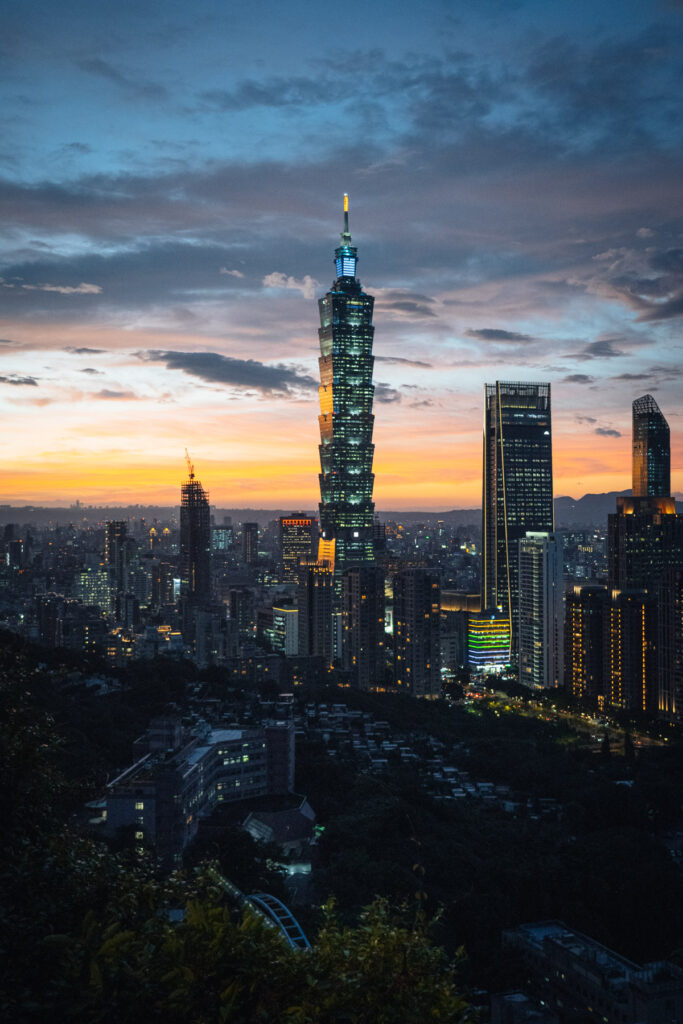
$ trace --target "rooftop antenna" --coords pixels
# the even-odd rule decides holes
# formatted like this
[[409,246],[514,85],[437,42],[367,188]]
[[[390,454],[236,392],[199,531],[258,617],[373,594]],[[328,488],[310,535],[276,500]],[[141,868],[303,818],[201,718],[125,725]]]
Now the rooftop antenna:
[[189,476],[190,480],[194,480],[194,466],[190,458],[189,453],[186,447],[185,452],[186,461],[188,468]]

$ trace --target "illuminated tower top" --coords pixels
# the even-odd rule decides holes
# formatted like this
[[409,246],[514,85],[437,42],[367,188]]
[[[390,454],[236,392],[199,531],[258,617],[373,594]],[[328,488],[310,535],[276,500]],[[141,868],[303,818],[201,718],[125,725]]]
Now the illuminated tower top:
[[632,493],[634,497],[670,497],[670,433],[668,424],[653,397],[648,394],[634,400],[632,407],[633,424],[632,441]]
[[344,194],[344,228],[340,236],[340,244],[335,250],[335,261],[338,285],[342,285],[345,279],[355,284],[357,260],[358,262],[357,248],[352,245],[352,240],[349,228],[349,196]]

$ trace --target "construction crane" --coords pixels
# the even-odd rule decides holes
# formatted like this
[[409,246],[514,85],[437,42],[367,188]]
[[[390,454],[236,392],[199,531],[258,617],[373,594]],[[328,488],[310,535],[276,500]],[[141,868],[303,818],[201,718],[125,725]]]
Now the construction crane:
[[187,447],[185,450],[185,456],[188,468],[189,476],[190,480],[194,480],[194,466],[190,458],[189,453]]

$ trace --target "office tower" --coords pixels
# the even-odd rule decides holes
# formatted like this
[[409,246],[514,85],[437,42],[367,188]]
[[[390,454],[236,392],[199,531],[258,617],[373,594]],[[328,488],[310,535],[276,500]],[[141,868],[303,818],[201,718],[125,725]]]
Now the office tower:
[[518,622],[518,542],[530,531],[553,533],[554,526],[551,427],[551,396],[549,384],[499,382],[485,385],[485,410],[484,433],[482,611],[500,611],[510,619],[511,655],[516,655]]
[[657,633],[657,594],[642,590],[631,589],[626,591],[612,590],[609,610],[609,618],[605,633],[607,698],[612,706],[646,712],[656,711],[657,691],[656,683],[657,655],[655,642]]
[[299,654],[298,608],[287,605],[272,605],[272,623],[268,639],[273,651],[289,657]]
[[349,673],[351,684],[365,691],[385,686],[385,649],[384,645],[385,595],[385,581],[383,568],[373,565],[361,565],[346,569],[342,579],[342,667]]
[[299,559],[304,558],[309,559],[314,553],[313,546],[317,539],[317,520],[300,512],[279,518],[279,542],[281,558],[282,581],[295,584],[298,580]]
[[509,663],[510,653],[510,621],[508,615],[498,611],[485,610],[469,613],[468,628],[468,664],[474,672],[499,671]]
[[564,610],[563,551],[561,537],[550,533],[527,532],[526,537],[519,541],[519,683],[535,689],[560,688],[564,686]]
[[608,575],[610,587],[618,590],[656,588],[666,567],[673,564],[683,564],[683,517],[675,513],[675,500],[670,495],[670,457],[668,425],[652,396],[646,395],[633,401],[633,426],[632,497],[617,497],[617,512],[608,516]]
[[670,497],[670,433],[668,424],[653,397],[648,394],[633,401],[632,408],[632,493],[634,497]]
[[605,639],[608,632],[609,608],[609,595],[606,587],[599,584],[575,585],[566,597],[565,638],[565,687],[576,699],[586,699],[603,704],[608,694],[608,683],[605,665]]
[[333,569],[326,563],[311,560],[300,564],[297,595],[299,640],[298,653],[302,656],[323,656],[329,666],[332,662],[333,651],[332,622],[334,579]]
[[321,355],[319,362],[321,382],[319,390],[320,404],[320,520],[321,540],[318,557],[332,562],[335,576],[335,605],[340,603],[342,574],[350,565],[373,563],[373,452],[373,362],[372,349],[374,328],[372,322],[374,298],[364,292],[356,275],[357,248],[353,246],[348,224],[348,197],[344,198],[344,226],[340,244],[335,251],[336,278],[329,292],[319,302],[320,323],[319,336]]
[[423,568],[413,568],[399,571],[394,578],[394,677],[396,686],[415,697],[439,697],[441,690],[440,655],[440,588],[438,572]]
[[670,567],[664,571],[658,590],[658,640],[657,645],[658,667],[658,713],[671,721],[683,723],[683,566]]
[[211,536],[210,531],[210,512],[208,495],[195,477],[194,468],[188,459],[189,477],[181,486],[180,523],[180,551],[181,595],[186,601],[194,606],[204,605],[211,600],[210,551]]
[[128,538],[126,521],[107,521],[105,525],[105,548],[104,559],[114,595],[127,589],[127,578],[128,564],[127,559],[128,551],[127,542]]
[[217,553],[219,557],[223,557],[233,548],[233,530],[231,525],[222,525],[220,526],[212,526],[211,531],[211,546],[212,552]]
[[242,558],[245,564],[252,566],[258,564],[258,523],[254,522],[246,522],[242,524]]
[[229,595],[230,618],[236,627],[240,644],[254,639],[254,632],[256,621],[256,612],[254,592],[247,585],[230,588]]

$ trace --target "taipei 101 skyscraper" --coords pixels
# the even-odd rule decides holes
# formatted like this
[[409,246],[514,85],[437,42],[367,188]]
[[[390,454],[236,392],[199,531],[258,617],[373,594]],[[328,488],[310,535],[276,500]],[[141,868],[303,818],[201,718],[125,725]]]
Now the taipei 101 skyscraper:
[[341,591],[341,576],[348,567],[374,563],[373,526],[374,505],[372,499],[374,476],[372,470],[374,447],[372,441],[374,418],[372,410],[374,390],[372,379],[374,361],[372,351],[374,328],[372,324],[374,297],[365,293],[356,275],[357,255],[349,230],[348,198],[344,195],[344,227],[339,245],[335,251],[336,278],[330,290],[319,302],[320,322],[319,336],[321,353],[319,361],[321,382],[319,390],[320,404],[320,524],[321,534],[319,558],[333,564],[337,601]]

